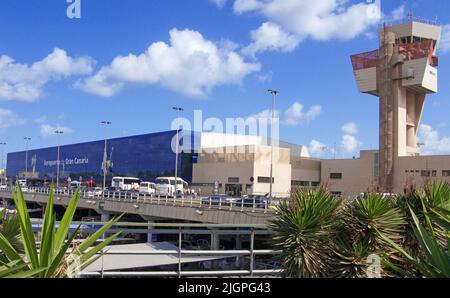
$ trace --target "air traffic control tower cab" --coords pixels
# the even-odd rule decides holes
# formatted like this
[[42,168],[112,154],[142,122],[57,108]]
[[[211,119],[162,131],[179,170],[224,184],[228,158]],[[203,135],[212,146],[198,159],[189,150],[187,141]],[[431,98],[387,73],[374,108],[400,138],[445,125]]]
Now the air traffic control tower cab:
[[379,97],[379,145],[379,185],[384,191],[391,192],[393,187],[393,178],[395,171],[395,158],[403,156],[416,156],[421,153],[417,141],[417,134],[426,95],[438,92],[438,59],[436,55],[436,49],[440,40],[441,28],[437,23],[414,19],[410,16],[406,22],[396,25],[384,25],[379,31],[380,46],[377,50],[351,56],[354,73],[359,91]]

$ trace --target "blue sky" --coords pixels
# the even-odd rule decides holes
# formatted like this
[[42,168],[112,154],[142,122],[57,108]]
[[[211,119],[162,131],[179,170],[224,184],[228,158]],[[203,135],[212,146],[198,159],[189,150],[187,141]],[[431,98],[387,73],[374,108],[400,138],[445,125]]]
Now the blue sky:
[[[238,0],[135,0],[130,1],[108,0],[81,0],[81,18],[69,19],[65,13],[69,4],[64,0],[3,0],[0,12],[0,142],[7,142],[7,152],[25,149],[24,136],[31,137],[30,149],[56,145],[59,139],[52,133],[56,128],[66,131],[59,141],[64,144],[101,139],[106,135],[99,121],[108,120],[113,122],[107,133],[108,137],[113,137],[168,130],[174,118],[173,106],[184,106],[184,117],[192,118],[194,110],[201,109],[204,117],[245,117],[264,114],[271,104],[267,88],[274,88],[281,91],[276,103],[281,117],[280,136],[282,140],[310,146],[313,155],[333,156],[331,148],[321,153],[318,147],[338,148],[337,157],[357,156],[359,149],[378,148],[378,98],[357,93],[349,55],[376,49],[378,42],[374,37],[381,18],[375,15],[367,17],[360,14],[372,1]],[[422,122],[421,139],[425,144],[425,152],[431,154],[450,154],[450,123],[448,119],[450,106],[450,20],[448,0],[386,1],[381,3],[384,19],[393,20],[403,17],[411,10],[419,17],[435,20],[436,16],[445,29],[440,51],[439,93],[428,97]],[[202,53],[190,55],[194,48]],[[285,8],[287,2],[295,8]]]

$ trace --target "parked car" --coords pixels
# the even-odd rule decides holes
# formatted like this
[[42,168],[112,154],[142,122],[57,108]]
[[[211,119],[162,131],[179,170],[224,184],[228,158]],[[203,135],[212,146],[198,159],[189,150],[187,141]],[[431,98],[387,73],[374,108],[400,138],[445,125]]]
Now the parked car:
[[7,190],[8,186],[9,185],[3,184],[0,185],[0,190]]
[[237,206],[241,206],[249,208],[254,208],[252,207],[259,208],[265,208],[270,206],[270,200],[267,196],[261,195],[249,195],[245,196],[241,199],[237,200],[236,203]]
[[100,187],[96,187],[94,188],[90,188],[86,189],[86,193],[87,197],[90,197],[101,196],[103,192],[103,189]]
[[225,205],[229,205],[237,199],[233,198],[232,198],[226,195],[212,195],[202,199],[202,203],[208,205],[208,204],[215,205],[220,205],[218,204]]

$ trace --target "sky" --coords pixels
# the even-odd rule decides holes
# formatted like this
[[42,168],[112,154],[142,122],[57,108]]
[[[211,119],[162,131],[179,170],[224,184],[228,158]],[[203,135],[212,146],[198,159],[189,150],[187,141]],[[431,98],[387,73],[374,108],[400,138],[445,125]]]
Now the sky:
[[[21,151],[27,147],[24,137],[30,137],[29,149],[169,130],[176,116],[173,106],[183,107],[182,117],[193,120],[195,110],[201,110],[203,118],[219,118],[225,123],[226,118],[266,117],[270,115],[271,95],[266,91],[270,88],[280,91],[276,101],[276,111],[280,119],[280,139],[308,147],[312,156],[325,158],[357,156],[360,149],[376,149],[378,145],[378,98],[357,92],[349,55],[377,49],[377,29],[382,23],[399,21],[411,11],[415,16],[440,22],[444,28],[439,50],[439,93],[427,97],[419,135],[423,154],[450,154],[450,83],[450,3],[446,0],[381,1],[381,10],[378,0],[132,0],[2,0],[0,12],[0,143],[6,142],[5,152]],[[113,122],[106,128],[100,124],[104,119]],[[54,134],[56,130],[64,131],[62,135]]]

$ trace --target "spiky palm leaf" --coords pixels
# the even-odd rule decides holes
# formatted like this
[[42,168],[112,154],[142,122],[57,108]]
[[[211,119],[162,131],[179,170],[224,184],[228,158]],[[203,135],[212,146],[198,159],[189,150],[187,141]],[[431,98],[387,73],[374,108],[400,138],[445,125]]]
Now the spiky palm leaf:
[[10,216],[6,216],[6,209],[0,212],[0,231],[3,235],[11,244],[18,252],[23,253],[24,249],[21,237],[19,220],[16,215]]
[[[415,256],[410,254],[399,245],[390,239],[381,234],[380,235],[394,248],[402,255],[407,263],[413,268],[414,272],[407,271],[386,261],[386,265],[391,267],[393,270],[398,272],[401,276],[410,277],[415,277],[446,278],[450,278],[450,252],[440,245],[433,227],[428,212],[424,211],[425,222],[429,223],[426,229],[415,213],[412,208],[408,209],[413,220],[412,229],[419,245],[420,253]],[[435,215],[443,220],[446,226],[449,227],[450,219],[448,212],[441,214],[435,211]],[[450,238],[447,233],[447,241],[450,242]]]
[[333,252],[333,257],[330,263],[330,274],[332,277],[345,278],[367,278],[369,266],[368,259],[373,250],[369,244],[368,239],[361,239],[355,242],[349,241],[349,239],[343,239],[339,237],[335,240]]
[[406,222],[400,209],[396,207],[394,202],[391,198],[387,198],[380,194],[371,193],[366,197],[355,200],[345,208],[344,225],[347,230],[348,236],[352,239],[354,243],[361,241],[367,242],[370,247],[372,247],[372,252],[383,252],[388,255],[391,249],[384,239],[378,234],[381,233],[395,242],[400,243],[403,239],[403,234]]
[[[96,246],[91,247],[101,236],[121,218],[121,216],[116,217],[108,222],[96,232],[88,237],[77,249],[70,251],[74,238],[77,234],[78,228],[68,238],[70,226],[80,198],[78,190],[72,197],[58,228],[56,230],[56,220],[53,208],[53,186],[52,186],[46,208],[41,233],[41,239],[38,252],[27,208],[20,186],[18,186],[16,191],[12,191],[13,197],[17,210],[17,216],[19,221],[21,234],[25,252],[25,256],[16,250],[8,240],[1,232],[0,235],[0,249],[6,257],[9,264],[14,263],[22,269],[18,272],[25,275],[31,272],[39,277],[62,277],[73,276],[74,272],[80,271],[95,258],[98,253],[115,238],[121,233],[117,233],[112,235]],[[63,267],[71,269],[62,270]]]
[[322,277],[327,275],[330,250],[331,250],[330,240],[334,231],[333,227],[335,223],[336,214],[340,204],[340,200],[336,198],[321,188],[316,190],[311,189],[307,190],[297,190],[293,195],[290,203],[283,202],[278,207],[279,216],[271,222],[269,226],[274,232],[272,243],[275,249],[282,251],[279,257],[283,267],[286,269],[286,275],[290,277]]
[[[389,235],[395,242],[400,243],[402,239],[405,222],[400,209],[396,207],[390,198],[386,198],[379,194],[370,193],[366,197],[347,202],[342,211],[342,219],[339,224],[337,236],[334,240],[333,253],[331,261],[331,275],[337,277],[368,277],[368,269],[371,265],[370,258],[375,255],[380,261],[385,258],[399,259],[395,252],[385,240],[379,236],[378,231],[382,231],[383,235]],[[379,268],[380,277],[391,275],[389,271]]]
[[[450,210],[450,184],[447,182],[440,182],[438,181],[427,184],[423,189],[416,189],[409,193],[403,196],[398,198],[397,203],[398,207],[402,209],[408,223],[406,230],[403,246],[409,253],[415,256],[419,253],[419,245],[413,228],[414,224],[414,220],[409,210],[412,209],[415,215],[421,224],[427,228],[431,224],[433,232],[440,246],[444,248],[448,246],[447,240],[448,236],[448,228],[446,228],[440,220],[434,220],[433,211],[440,210],[441,213],[446,210]],[[431,214],[428,216],[425,214]]]

